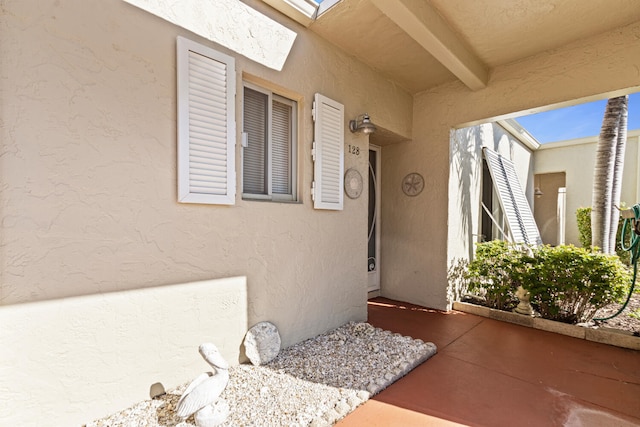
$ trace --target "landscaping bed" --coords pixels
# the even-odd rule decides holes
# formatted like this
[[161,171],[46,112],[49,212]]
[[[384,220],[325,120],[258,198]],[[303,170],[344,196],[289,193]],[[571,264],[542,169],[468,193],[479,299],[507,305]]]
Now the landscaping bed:
[[[612,319],[598,320],[615,314],[626,301],[633,275],[616,255],[610,255],[570,245],[529,247],[495,240],[478,244],[474,261],[458,261],[449,269],[449,281],[457,300],[463,301],[454,305],[455,309],[492,318],[591,340],[640,350],[640,291],[636,289],[622,313]],[[518,314],[513,312],[517,305]]]

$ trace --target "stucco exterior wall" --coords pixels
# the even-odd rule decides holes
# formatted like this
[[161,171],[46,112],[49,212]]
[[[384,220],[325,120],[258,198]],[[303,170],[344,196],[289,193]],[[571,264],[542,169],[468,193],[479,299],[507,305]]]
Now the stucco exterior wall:
[[159,382],[167,389],[180,385],[211,369],[198,354],[198,346],[204,342],[214,342],[225,359],[231,363],[237,362],[238,343],[244,338],[247,322],[246,277],[229,278],[90,295],[53,300],[0,306],[0,403],[0,426],[80,426],[92,420],[124,409],[139,401],[149,398],[151,385]]
[[[588,207],[592,205],[592,195],[595,159],[598,137],[594,137],[544,144],[534,153],[534,174],[561,172],[566,172],[566,220],[565,224],[566,242],[580,246],[577,224],[576,210],[581,207]],[[639,157],[640,131],[629,132],[625,152],[625,159],[622,184],[621,201],[629,207],[640,202],[639,183],[640,176]]]
[[[589,100],[595,97],[636,91],[640,76],[640,22],[626,27],[540,54],[525,60],[493,69],[487,88],[473,92],[459,83],[446,84],[415,96],[413,141],[388,147],[383,150],[382,216],[383,222],[381,283],[383,295],[436,308],[448,308],[446,269],[450,260],[464,255],[463,248],[450,244],[448,228],[459,221],[458,212],[448,209],[448,184],[450,163],[449,146],[451,129],[493,120],[514,117],[539,107],[562,104],[575,99]],[[406,198],[399,189],[402,177],[413,171],[423,173],[427,185],[420,197]]]
[[[313,172],[311,153],[313,130],[310,107],[316,91],[345,105],[345,130],[350,119],[366,111],[383,127],[408,138],[412,128],[412,97],[380,75],[258,1],[250,0],[245,3],[298,33],[282,71],[274,71],[120,0],[8,1],[2,2],[3,16],[0,25],[0,109],[2,113],[0,131],[0,306],[47,301],[64,303],[66,298],[240,276],[246,277],[246,316],[241,320],[243,329],[265,319],[278,325],[284,347],[352,320],[366,320],[367,274],[363,261],[367,252],[367,194],[355,200],[345,198],[343,211],[313,210],[310,191]],[[241,200],[239,187],[234,207],[177,203],[176,157],[176,37],[180,35],[235,57],[237,78],[236,123],[241,124],[242,77],[244,73],[299,95],[302,107],[299,119],[299,203],[273,203]],[[356,167],[364,177],[367,173],[367,137],[346,132],[344,144],[360,146],[360,156],[345,153],[345,168]],[[238,362],[241,337],[231,332],[225,337],[231,363]],[[224,317],[228,307],[211,301],[211,318]],[[183,328],[198,327],[196,317],[184,318]],[[240,132],[238,128],[236,167],[240,171]],[[134,329],[127,331],[142,340],[154,338]],[[62,336],[76,332],[65,329],[55,332]],[[95,396],[86,395],[87,402],[95,403]],[[117,327],[118,317],[108,319]],[[108,370],[118,368],[105,361]],[[205,292],[201,298],[215,298]]]

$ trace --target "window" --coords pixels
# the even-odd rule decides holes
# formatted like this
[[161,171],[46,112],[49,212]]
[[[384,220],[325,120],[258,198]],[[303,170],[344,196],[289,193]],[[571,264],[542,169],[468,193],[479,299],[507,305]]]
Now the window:
[[235,197],[235,63],[233,58],[179,36],[177,40],[178,138],[178,201],[185,203],[235,204]]
[[296,168],[297,162],[296,143],[297,103],[267,90],[245,82],[244,93],[243,132],[243,198],[279,201],[295,201],[297,197],[297,173]]

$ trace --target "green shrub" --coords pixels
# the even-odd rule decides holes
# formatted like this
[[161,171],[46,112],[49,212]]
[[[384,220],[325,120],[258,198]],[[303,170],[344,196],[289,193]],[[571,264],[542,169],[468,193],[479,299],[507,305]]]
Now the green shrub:
[[620,301],[626,293],[631,280],[629,271],[615,255],[609,255],[569,245],[553,247],[547,245],[537,248],[529,268],[526,273],[527,277],[523,287],[531,293],[531,301],[543,318],[570,323],[590,322],[597,310],[613,302]]
[[534,248],[513,245],[503,241],[495,240],[477,244],[475,259],[468,264],[468,270],[461,275],[459,265],[457,273],[471,292],[484,297],[487,306],[502,310],[513,307],[517,302],[515,292],[520,285],[531,293],[531,302],[543,318],[571,323],[587,322],[593,318],[597,310],[613,302],[620,301],[629,285],[630,279],[630,272],[615,255],[607,255],[571,245],[564,245],[555,247],[545,246]]
[[584,248],[589,249],[591,248],[592,239],[591,224],[591,207],[581,207],[576,210],[576,214],[580,245]]
[[[583,207],[576,210],[576,214],[579,236],[580,245],[584,248],[591,249],[592,236],[591,227],[591,215],[592,207]],[[630,253],[622,249],[621,243],[622,228],[624,219],[620,218],[616,235],[616,252],[624,264],[630,265]],[[626,247],[628,247],[630,243],[630,233],[625,236]],[[621,203],[621,207],[624,207],[624,203]]]
[[467,278],[469,291],[485,298],[487,306],[502,310],[512,306],[515,300],[515,292],[519,284],[517,275],[519,269],[524,267],[523,259],[524,253],[505,241],[495,240],[487,242],[478,243],[474,260],[469,263]]

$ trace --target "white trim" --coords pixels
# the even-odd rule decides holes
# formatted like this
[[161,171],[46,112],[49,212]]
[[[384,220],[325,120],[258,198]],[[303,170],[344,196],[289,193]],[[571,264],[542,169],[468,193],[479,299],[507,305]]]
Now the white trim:
[[515,120],[513,119],[498,120],[497,123],[516,138],[526,147],[533,151],[539,149],[541,145],[533,135],[532,135]]
[[306,27],[308,27],[314,22],[318,8],[318,4],[312,0],[263,0],[263,1],[290,18]]
[[319,6],[316,15],[316,20],[331,8],[343,0],[324,0]]

